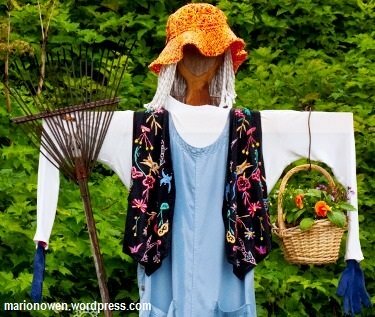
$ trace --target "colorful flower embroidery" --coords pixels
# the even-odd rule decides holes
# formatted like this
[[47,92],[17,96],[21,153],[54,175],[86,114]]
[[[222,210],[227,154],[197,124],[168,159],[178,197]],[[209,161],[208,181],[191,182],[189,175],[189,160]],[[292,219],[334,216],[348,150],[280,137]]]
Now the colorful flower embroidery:
[[229,243],[233,243],[235,242],[235,238],[231,232],[227,231],[226,238]]
[[245,245],[242,239],[238,239],[240,244],[239,246],[237,245],[233,246],[233,251],[242,253],[243,258],[241,259],[245,262],[248,262],[254,265],[256,265],[256,261],[251,251],[246,249]]
[[[171,237],[170,232],[171,221],[170,212],[174,202],[174,182],[170,154],[170,150],[164,145],[169,143],[168,124],[168,114],[165,110],[161,109],[156,111],[136,112],[134,118],[133,159],[131,173],[131,181],[132,185],[129,197],[127,224],[124,243],[130,247],[124,247],[124,251],[129,254],[144,266],[148,275],[160,266],[163,258],[167,255]],[[170,201],[171,194],[173,198]]]
[[249,180],[243,175],[244,176],[240,176],[237,180],[237,187],[240,192],[244,192],[249,189],[250,189],[251,185]]
[[270,250],[271,244],[271,226],[269,222],[267,193],[262,158],[260,135],[260,114],[246,109],[238,110],[234,110],[234,120],[231,133],[235,132],[236,136],[230,144],[230,151],[237,154],[231,157],[227,172],[227,182],[225,188],[225,199],[223,207],[223,214],[226,231],[226,241],[232,246],[227,249],[227,255],[234,267],[235,274],[241,278],[254,266],[267,255]]
[[137,170],[134,166],[131,169],[131,178],[134,179],[138,178],[143,177],[144,174],[142,172],[138,171]]
[[171,189],[171,184],[172,176],[165,173],[163,168],[162,173],[162,180],[161,178],[160,183],[161,187],[163,185],[167,185],[168,187],[168,193],[170,193]]
[[144,160],[140,163],[147,166],[150,168],[150,173],[157,174],[159,173],[159,164],[156,162],[154,162],[150,154],[149,154],[147,159]]
[[155,115],[163,113],[164,112],[160,109],[155,111],[146,119],[146,123],[152,122],[151,123],[150,129],[154,130],[156,136],[158,133],[158,128],[161,129],[161,127],[160,123],[157,122],[157,119]]
[[143,244],[144,243],[140,243],[139,245],[133,247],[129,247],[131,253],[133,254],[138,252],[140,248]]
[[254,239],[255,235],[255,232],[250,230],[246,230],[248,231],[245,231],[245,236],[248,240],[250,239]]
[[149,188],[153,188],[155,181],[154,177],[153,177],[149,175],[147,175],[145,179],[142,182],[142,183],[145,187],[149,189]]
[[141,127],[142,134],[134,141],[137,145],[137,143],[141,145],[145,144],[146,148],[146,150],[153,150],[153,146],[147,134],[151,131],[151,129],[143,125]]
[[256,213],[258,209],[259,211],[262,207],[260,202],[258,200],[256,203],[252,202],[249,205],[248,210],[251,217],[255,217],[254,216]]
[[237,130],[239,138],[243,137],[242,136],[242,133],[247,131],[247,126],[249,125],[249,121],[245,119],[247,118],[245,116],[242,112],[242,115],[238,115],[236,116],[240,118],[238,120],[239,124]]
[[165,235],[169,230],[169,225],[168,223],[164,223],[158,230],[158,235],[161,236]]
[[256,181],[259,182],[261,178],[261,172],[259,168],[256,168],[254,172],[251,175],[251,179]]
[[256,251],[260,254],[263,255],[267,253],[267,249],[263,246],[255,246]]
[[248,160],[246,159],[239,165],[237,165],[236,170],[236,174],[239,175],[244,173],[246,169],[250,168],[252,165],[246,161]]
[[152,187],[153,188],[155,181],[154,177],[150,176],[152,175],[147,175],[145,179],[142,182],[142,183],[145,187],[144,191],[142,192],[142,196],[144,197],[147,202],[149,198],[149,191]]
[[250,147],[260,146],[259,145],[258,141],[257,143],[256,141],[254,137],[253,138],[253,133],[254,133],[256,129],[254,126],[246,131],[246,134],[248,137],[247,141],[246,146],[241,152],[247,155],[249,154],[249,151]]
[[245,115],[241,109],[235,109],[234,112],[235,117],[243,119],[245,118]]
[[142,213],[146,212],[147,206],[147,205],[144,200],[145,199],[133,199],[132,204],[132,208],[136,208],[140,210]]

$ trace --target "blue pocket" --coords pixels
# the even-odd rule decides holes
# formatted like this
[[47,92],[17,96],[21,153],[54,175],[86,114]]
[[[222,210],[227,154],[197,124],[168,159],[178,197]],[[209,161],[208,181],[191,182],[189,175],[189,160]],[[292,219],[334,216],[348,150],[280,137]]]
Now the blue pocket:
[[149,317],[173,317],[174,315],[174,302],[172,301],[169,307],[168,312],[165,312],[160,309],[157,307],[153,305],[152,304],[151,309]]
[[256,307],[253,305],[249,304],[245,304],[243,305],[237,309],[231,311],[223,310],[220,306],[219,304],[217,307],[217,314],[215,314],[215,317],[256,317]]
[[152,306],[151,308],[150,315],[148,316],[153,317],[167,317],[167,313],[162,311],[162,310],[156,307],[157,306]]

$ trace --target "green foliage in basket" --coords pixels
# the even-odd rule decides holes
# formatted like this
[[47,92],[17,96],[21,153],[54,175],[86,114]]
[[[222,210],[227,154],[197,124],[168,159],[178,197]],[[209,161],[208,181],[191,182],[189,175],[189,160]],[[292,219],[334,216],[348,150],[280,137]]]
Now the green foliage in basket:
[[299,187],[288,186],[283,195],[283,218],[287,225],[288,226],[298,226],[303,230],[309,230],[313,225],[315,220],[324,219],[328,218],[333,224],[339,227],[344,227],[346,224],[346,212],[356,210],[353,206],[347,202],[350,190],[346,191],[341,185],[334,188],[329,187],[324,184],[319,184],[314,188],[303,189]]

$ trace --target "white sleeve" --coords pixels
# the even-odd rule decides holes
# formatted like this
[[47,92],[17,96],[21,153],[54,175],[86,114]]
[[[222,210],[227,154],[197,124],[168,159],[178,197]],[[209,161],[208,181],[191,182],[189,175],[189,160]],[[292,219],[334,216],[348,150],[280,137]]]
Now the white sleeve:
[[52,158],[42,148],[39,157],[38,178],[37,195],[37,227],[34,239],[35,242],[42,241],[46,243],[48,248],[49,239],[51,234],[56,212],[60,183],[59,172],[58,168],[49,161],[46,156],[50,159]]
[[[340,183],[354,191],[350,199],[351,204],[357,208],[357,193],[355,147],[354,139],[353,118],[352,113],[311,112],[311,159],[323,162],[329,166]],[[263,152],[268,191],[271,191],[287,165],[298,159],[307,157],[309,149],[308,112],[266,110],[261,112],[263,148]],[[347,241],[345,259],[354,259],[358,261],[363,260],[359,237],[358,211],[352,212],[348,213],[348,237]]]
[[42,154],[40,154],[39,161],[38,178],[37,201],[37,229],[34,238],[34,242],[43,241],[48,245],[55,217],[57,205],[60,181],[59,178],[59,170]]
[[119,177],[125,186],[129,189],[130,185],[131,174],[132,154],[133,121],[134,111],[115,111],[113,116],[101,149],[98,158],[99,161],[109,166]]

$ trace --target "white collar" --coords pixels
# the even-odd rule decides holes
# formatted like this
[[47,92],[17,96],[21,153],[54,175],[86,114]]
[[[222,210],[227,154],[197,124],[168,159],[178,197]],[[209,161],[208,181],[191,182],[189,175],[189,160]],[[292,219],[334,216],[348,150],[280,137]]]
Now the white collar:
[[194,106],[188,105],[181,102],[170,96],[169,96],[164,107],[170,114],[177,131],[186,142],[192,146],[199,147],[204,147],[213,143],[219,136],[223,130],[227,121],[230,109],[228,108],[222,108],[210,105]]

